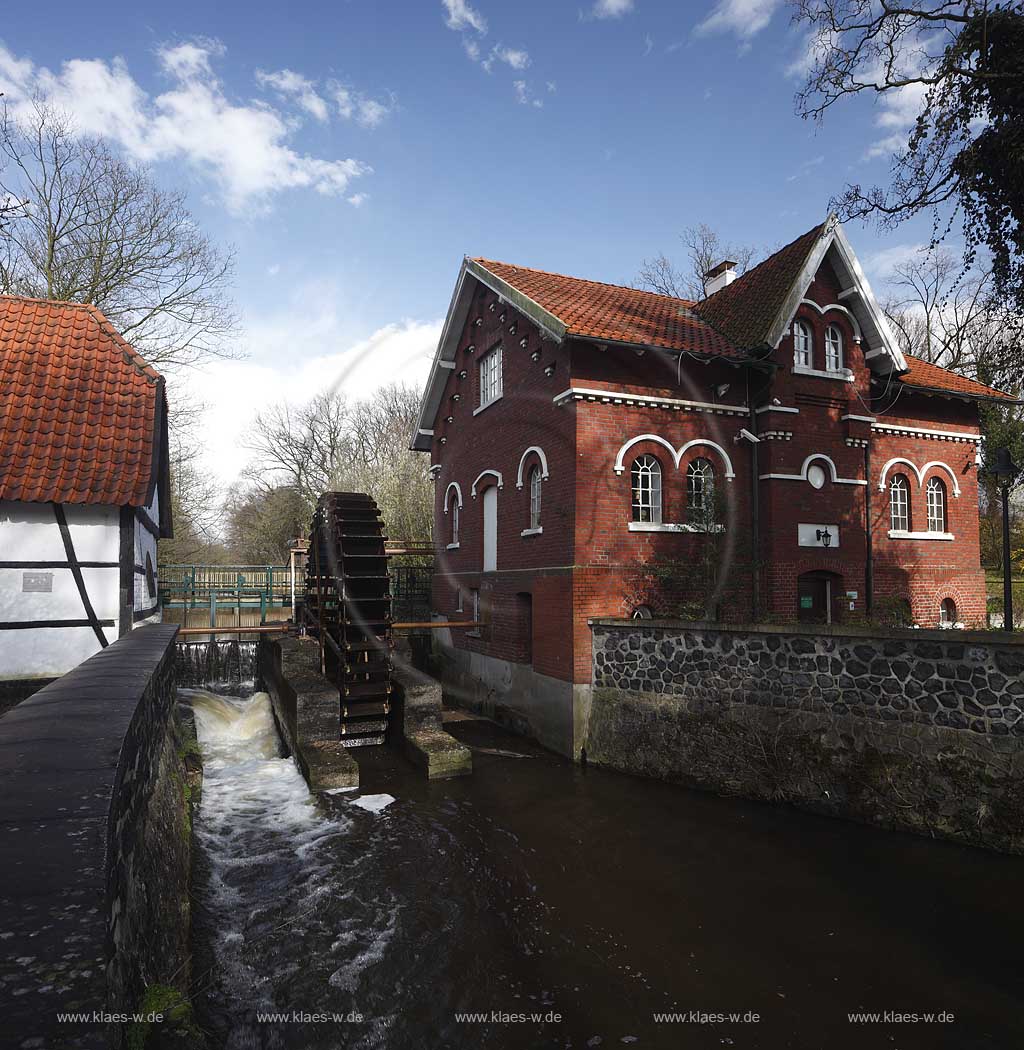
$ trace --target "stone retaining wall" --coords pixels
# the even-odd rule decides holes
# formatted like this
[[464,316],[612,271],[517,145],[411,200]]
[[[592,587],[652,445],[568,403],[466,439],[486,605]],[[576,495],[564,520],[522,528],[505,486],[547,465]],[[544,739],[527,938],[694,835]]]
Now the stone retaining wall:
[[588,759],[615,768],[751,797],[783,799],[824,812],[1021,852],[1024,842],[1024,642],[987,632],[925,631],[878,633],[851,628],[800,629],[775,627],[602,620],[593,622],[593,697],[587,736]]
[[[0,901],[3,951],[0,974],[6,996],[0,1045],[24,1047],[121,1047],[127,1045],[129,1026],[104,1022],[101,1014],[131,1013],[156,1002],[187,1026],[189,919],[190,827],[184,756],[174,724],[174,626],[152,625],[133,631],[19,705],[0,720],[0,853],[5,859]],[[58,1022],[57,1011],[99,1011],[90,1023]]]

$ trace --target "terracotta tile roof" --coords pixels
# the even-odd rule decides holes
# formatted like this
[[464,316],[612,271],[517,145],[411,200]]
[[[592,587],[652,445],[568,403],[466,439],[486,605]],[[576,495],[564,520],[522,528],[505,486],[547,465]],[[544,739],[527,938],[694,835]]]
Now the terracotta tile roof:
[[925,391],[942,392],[976,398],[1017,401],[1014,395],[1003,392],[905,353],[908,371],[898,376],[899,382],[905,386]]
[[0,296],[0,499],[143,506],[148,502],[158,405],[163,408],[163,384],[160,377],[113,328],[98,308],[82,304]]
[[819,224],[695,306],[696,312],[736,346],[744,350],[755,350],[765,345],[770,329],[819,237],[825,224]]
[[718,356],[744,356],[725,338],[693,313],[693,303],[651,292],[602,283],[478,258],[475,262],[538,304],[562,323],[570,336],[598,341],[615,341]]

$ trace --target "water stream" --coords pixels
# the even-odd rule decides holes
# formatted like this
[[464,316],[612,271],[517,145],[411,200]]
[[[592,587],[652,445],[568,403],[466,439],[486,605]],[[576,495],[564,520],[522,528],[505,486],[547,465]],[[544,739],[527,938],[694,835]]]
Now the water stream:
[[[203,799],[197,818],[196,935],[199,1015],[220,1048],[403,1048],[636,1047],[952,1050],[999,1050],[1024,1045],[1021,1004],[1024,925],[1018,905],[1023,861],[592,770],[582,771],[484,722],[454,722],[449,727],[475,750],[473,777],[429,784],[388,747],[359,750],[363,790],[313,798],[291,759],[282,756],[266,694],[238,698],[189,689],[205,763]],[[953,1022],[851,1023],[850,1011],[952,1013]],[[657,1019],[665,1011],[682,1011],[684,1020]]]

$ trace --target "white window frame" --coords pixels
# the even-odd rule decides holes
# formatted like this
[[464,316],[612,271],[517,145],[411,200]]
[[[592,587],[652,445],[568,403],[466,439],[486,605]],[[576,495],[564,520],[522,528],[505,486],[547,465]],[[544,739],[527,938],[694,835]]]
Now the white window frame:
[[450,510],[451,518],[451,547],[458,547],[460,543],[460,511],[457,499],[455,499]]
[[813,368],[813,335],[811,327],[805,320],[795,320],[793,327],[793,361],[795,367]]
[[[687,516],[700,515],[704,521],[713,511],[715,475],[714,467],[710,460],[705,457],[697,457],[688,464],[686,481],[687,487]],[[699,502],[695,498],[697,494],[697,481],[698,475],[700,479],[699,488]]]
[[542,484],[542,476],[540,467],[535,465],[530,472],[530,519],[529,530],[539,530],[541,526]]
[[480,357],[478,364],[479,392],[479,403],[473,414],[475,415],[503,397],[503,346],[499,344]]
[[831,324],[826,328],[825,337],[825,370],[831,372],[840,372],[844,366],[844,352],[842,332],[837,325]]
[[934,477],[928,480],[926,487],[927,529],[928,533],[936,533],[945,534],[947,530],[948,511],[946,486],[941,479]]
[[910,502],[910,490],[909,481],[905,475],[898,473],[893,475],[890,484],[890,530],[908,533],[911,529]]
[[654,455],[644,454],[634,460],[631,467],[631,521],[638,523],[662,524],[662,471],[660,462]]
[[463,589],[461,585],[457,585],[456,589],[457,591],[457,602],[455,611],[460,613],[464,611],[463,606]]

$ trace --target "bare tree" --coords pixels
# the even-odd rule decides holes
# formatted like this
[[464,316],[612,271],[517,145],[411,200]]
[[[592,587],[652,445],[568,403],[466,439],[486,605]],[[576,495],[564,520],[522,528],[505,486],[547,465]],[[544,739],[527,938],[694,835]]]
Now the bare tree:
[[890,294],[885,304],[885,310],[893,332],[905,352],[972,378],[978,378],[979,363],[994,363],[1004,358],[1010,329],[1004,311],[996,309],[993,303],[991,269],[980,269],[964,274],[962,262],[948,249],[937,247],[923,249],[907,261],[894,267],[889,283]]
[[697,302],[706,297],[706,274],[718,263],[728,260],[736,263],[738,272],[742,273],[752,265],[758,253],[754,247],[724,244],[717,232],[705,222],[687,228],[679,235],[686,252],[687,264],[680,268],[663,253],[644,261],[636,279],[637,286],[665,295]]
[[1024,124],[1024,96],[1019,89],[1024,70],[1024,9],[1018,0],[997,4],[983,0],[794,0],[794,21],[810,29],[809,72],[796,100],[800,115],[819,120],[839,101],[862,94],[889,99],[902,109],[918,109],[904,140],[895,135],[890,186],[867,188],[851,184],[835,203],[843,217],[873,217],[890,227],[923,211],[932,213],[936,243],[946,235],[958,211],[962,214],[968,268],[983,245],[991,257],[995,291],[1024,311],[1024,155],[1021,129]]
[[114,154],[101,139],[77,136],[67,118],[47,104],[36,102],[30,119],[0,121],[0,159],[7,164],[0,182],[0,198],[25,203],[11,209],[0,235],[0,292],[90,303],[100,308],[115,327],[155,368],[173,371],[213,357],[236,356],[232,339],[237,327],[237,313],[229,296],[234,256],[217,248],[198,228],[186,206],[184,194],[157,187],[146,169],[127,163]]
[[420,391],[401,384],[391,384],[376,391],[372,397],[349,406],[339,393],[320,394],[298,408],[283,402],[258,415],[244,444],[254,455],[245,473],[246,491],[268,495],[285,485],[298,494],[308,518],[320,494],[333,489],[367,492],[377,501],[392,537],[423,540],[431,534],[433,498],[432,484],[422,455],[408,450],[408,438],[418,414]]
[[330,489],[350,450],[351,423],[347,404],[341,394],[324,393],[297,407],[284,401],[257,415],[243,445],[254,454],[244,476],[247,482],[257,490],[267,492],[281,485],[288,485],[298,493],[310,513],[321,493]]

